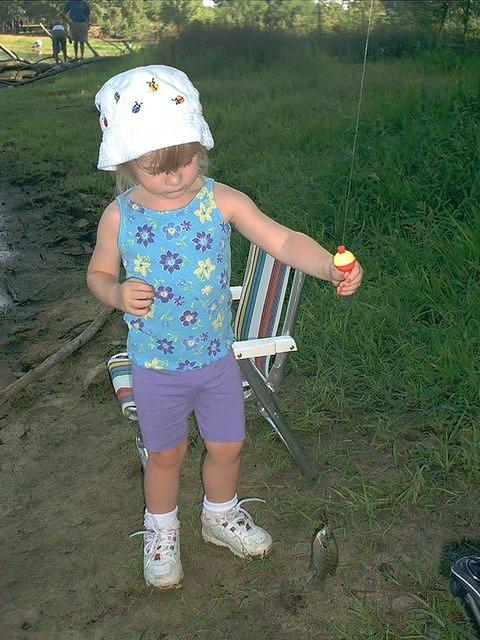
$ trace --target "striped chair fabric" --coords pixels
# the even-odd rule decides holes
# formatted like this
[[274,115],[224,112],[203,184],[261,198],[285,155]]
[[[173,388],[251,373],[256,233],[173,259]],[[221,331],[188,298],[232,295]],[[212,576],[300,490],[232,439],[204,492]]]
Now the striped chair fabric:
[[122,352],[113,356],[108,360],[107,365],[110,377],[117,400],[124,416],[132,420],[137,420],[137,412],[132,390],[131,362],[126,352]]
[[[290,271],[290,267],[277,260],[258,247],[252,244],[249,253],[242,291],[234,324],[234,332],[237,341],[275,336],[280,322]],[[255,357],[255,364],[264,377],[268,375],[270,357]]]

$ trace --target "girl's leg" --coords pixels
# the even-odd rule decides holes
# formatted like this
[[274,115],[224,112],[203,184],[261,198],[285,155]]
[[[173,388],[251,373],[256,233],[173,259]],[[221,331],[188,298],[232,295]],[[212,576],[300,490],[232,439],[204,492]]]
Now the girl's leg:
[[202,516],[202,534],[205,541],[228,548],[236,555],[243,558],[255,558],[264,557],[269,554],[272,548],[272,538],[265,530],[255,524],[250,514],[242,508],[242,502],[237,501],[237,489],[240,467],[240,456],[243,442],[222,443],[205,441],[207,452],[203,470],[203,476],[205,495]]
[[243,446],[243,442],[222,443],[206,442],[207,454],[204,463],[202,474],[206,497],[210,502],[219,503],[226,502],[236,495],[240,469],[241,453]]
[[178,445],[168,450],[159,452],[149,451],[145,473],[144,486],[146,504],[148,512],[152,514],[159,514],[171,512],[176,507],[180,478],[180,472],[187,448],[187,439]]
[[180,587],[183,579],[183,571],[180,558],[179,535],[179,523],[177,517],[177,498],[179,486],[181,466],[187,449],[187,439],[172,448],[161,452],[149,451],[145,472],[144,489],[147,508],[144,519],[144,576],[147,583],[161,589],[167,590]]

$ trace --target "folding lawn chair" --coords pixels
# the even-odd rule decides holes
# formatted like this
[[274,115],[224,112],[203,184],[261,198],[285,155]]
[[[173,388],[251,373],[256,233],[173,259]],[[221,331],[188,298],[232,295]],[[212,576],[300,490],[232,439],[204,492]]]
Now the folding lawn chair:
[[[244,377],[244,399],[255,404],[263,417],[271,424],[292,455],[302,473],[309,478],[316,478],[318,474],[303,447],[289,426],[278,405],[276,396],[282,382],[289,353],[298,349],[292,336],[305,277],[303,273],[286,266],[254,245],[250,246],[243,286],[230,287],[233,299],[239,301],[233,329],[237,340],[232,347]],[[136,409],[131,386],[131,364],[126,353],[120,353],[111,357],[108,362],[109,373],[118,401],[125,416],[131,420],[137,420]],[[139,429],[137,429],[136,444],[142,464],[145,465],[147,457]],[[281,334],[277,336],[277,328],[283,318]]]

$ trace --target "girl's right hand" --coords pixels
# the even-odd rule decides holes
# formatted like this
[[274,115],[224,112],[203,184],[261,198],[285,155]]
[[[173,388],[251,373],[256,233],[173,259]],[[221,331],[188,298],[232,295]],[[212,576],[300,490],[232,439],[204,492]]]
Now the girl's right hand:
[[117,293],[119,300],[118,308],[127,313],[138,316],[144,316],[148,314],[154,299],[155,290],[152,286],[140,280],[130,278],[119,285]]

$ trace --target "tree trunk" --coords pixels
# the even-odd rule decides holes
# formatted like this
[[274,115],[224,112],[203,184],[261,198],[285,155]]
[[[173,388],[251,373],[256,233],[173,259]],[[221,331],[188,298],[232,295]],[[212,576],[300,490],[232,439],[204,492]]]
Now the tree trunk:
[[441,34],[445,25],[448,14],[450,9],[450,5],[449,1],[443,1],[441,6],[440,13],[440,19],[439,34]]
[[463,30],[463,39],[465,40],[467,35],[471,14],[472,4],[472,0],[464,0],[461,5],[462,14]]

